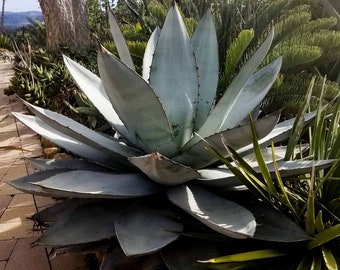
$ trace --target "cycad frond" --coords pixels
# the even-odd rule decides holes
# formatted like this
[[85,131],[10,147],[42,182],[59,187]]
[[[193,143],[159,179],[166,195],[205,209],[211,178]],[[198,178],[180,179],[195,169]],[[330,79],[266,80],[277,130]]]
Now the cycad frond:
[[[312,76],[311,74],[285,74],[284,78],[281,84],[277,85],[270,90],[262,104],[262,108],[265,112],[278,110],[283,107],[283,114],[286,117],[296,114],[304,102],[304,98],[305,92],[308,88],[309,83]],[[325,92],[324,101],[325,103],[329,102],[337,96],[340,91],[340,85],[336,83],[327,80],[325,84]],[[315,81],[312,96],[311,105],[311,109],[314,110],[319,102],[318,96],[319,98],[322,88],[323,88],[324,78],[320,76],[318,76]]]
[[283,62],[281,71],[285,71],[291,68],[298,66],[305,65],[309,63],[313,63],[316,60],[321,57],[322,53],[322,49],[317,46],[312,46],[291,42],[281,42],[274,48],[270,52],[264,61],[263,65],[270,62],[271,60],[280,55],[284,56],[283,57]]
[[221,88],[225,88],[228,83],[233,79],[233,76],[235,76],[235,72],[238,65],[245,51],[249,45],[254,36],[254,32],[251,28],[250,30],[242,30],[238,36],[233,42],[226,52],[226,59],[224,68],[224,72],[221,80],[225,87]]
[[301,26],[307,23],[311,20],[311,14],[308,12],[299,12],[288,16],[286,16],[279,21],[279,22],[275,24],[274,29],[275,27],[275,35],[273,43],[272,47],[273,46],[274,46],[284,39],[285,37],[290,36],[290,34]]

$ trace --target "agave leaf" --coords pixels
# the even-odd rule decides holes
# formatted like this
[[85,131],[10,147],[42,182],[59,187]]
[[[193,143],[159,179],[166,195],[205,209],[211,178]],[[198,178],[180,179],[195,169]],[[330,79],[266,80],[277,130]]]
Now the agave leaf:
[[192,37],[191,42],[194,49],[196,61],[198,67],[199,81],[199,95],[197,109],[195,119],[195,125],[194,130],[198,130],[203,124],[207,118],[215,99],[217,87],[219,70],[218,45],[215,28],[210,10],[207,10],[201,19]]
[[131,140],[131,136],[126,128],[113,108],[103,86],[101,79],[96,75],[87,69],[66,56],[63,56],[65,65],[78,86],[85,94],[89,98],[92,103],[110,124],[126,139]]
[[[92,202],[93,202],[93,200],[85,199],[68,199],[61,202],[48,207],[37,213],[32,216],[31,219],[38,222],[38,224],[42,224],[46,225],[55,223],[60,217],[66,214],[68,214],[68,211],[71,211],[76,208],[80,205],[85,204]],[[67,209],[67,211],[64,210]]]
[[214,257],[221,256],[215,242],[191,239],[182,239],[184,240],[179,240],[162,249],[161,251],[161,255],[165,263],[170,270],[201,270],[206,269],[206,265],[201,265],[196,262],[199,260],[205,260]]
[[26,158],[35,168],[41,171],[44,170],[59,169],[80,170],[102,171],[111,171],[106,167],[104,167],[100,165],[86,160],[78,159],[53,159],[33,158]]
[[173,161],[163,156],[156,152],[143,156],[135,157],[129,159],[130,162],[137,167],[142,171],[154,181],[160,183],[164,185],[178,185],[197,178],[200,175],[196,171],[179,163]]
[[[175,157],[174,156],[174,160],[180,163],[190,166],[194,168],[201,168],[209,165],[218,160],[205,149],[209,145],[215,148],[221,155],[226,156],[228,153],[223,141],[226,141],[229,146],[235,149],[238,149],[252,142],[252,137],[251,130],[249,122],[248,124],[235,128],[218,133],[199,141],[196,144],[192,145],[193,140],[183,147],[183,152]],[[280,116],[280,112],[276,112],[268,116],[262,118],[254,122],[255,128],[259,137],[262,138],[272,131],[278,121]]]
[[[272,41],[274,32],[272,30],[271,32],[265,41],[255,53],[247,62],[228,88],[203,125],[198,132],[201,136],[206,137],[219,131],[223,127],[227,129],[235,127],[251,111],[256,107],[261,100],[255,98],[254,103],[248,95],[254,96],[253,94],[260,90],[260,87],[256,87],[254,92],[249,90],[250,83],[254,83],[254,78],[266,75],[263,74],[264,70],[268,70],[270,76],[265,76],[269,83],[273,79],[277,76],[275,74],[281,66],[281,58],[278,59],[261,71],[256,76],[252,74],[263,60],[269,49]],[[238,116],[234,119],[231,118],[231,115]],[[247,83],[249,85],[245,87]],[[246,105],[246,111],[244,108]]]
[[164,213],[146,206],[134,205],[127,209],[120,214],[115,221],[115,225],[117,238],[126,256],[133,256],[154,253],[177,239],[179,234],[175,232],[181,232],[183,228],[182,225],[166,217]]
[[50,126],[58,130],[68,136],[74,138],[74,139],[99,150],[106,151],[111,151],[113,156],[121,155],[121,159],[130,157],[141,153],[140,151],[127,146],[121,143],[113,138],[109,138],[95,131],[90,129],[83,125],[65,116],[55,112],[48,110],[32,105],[27,102],[23,101],[25,105],[29,108],[29,110],[39,118]]
[[50,141],[67,150],[75,154],[85,158],[96,162],[112,168],[117,170],[121,170],[129,166],[126,160],[110,151],[102,151],[101,149],[95,148],[67,135],[52,127],[37,117],[13,112],[12,114],[20,121],[33,130]]
[[227,188],[232,188],[236,187],[243,186],[243,184],[229,169],[223,168],[217,168],[213,169],[209,169],[197,170],[200,174],[200,179],[199,177],[196,181],[201,184],[214,187]]
[[144,55],[143,60],[142,76],[145,81],[149,82],[150,76],[150,72],[153,59],[155,50],[159,37],[161,31],[159,27],[157,26],[150,37],[147,44]]
[[[174,141],[172,128],[165,113],[161,103],[151,87],[136,73],[130,69],[118,59],[102,47],[98,54],[98,61],[99,71],[104,84],[105,88],[113,106],[129,131],[134,136],[134,140],[147,152],[151,152],[156,150],[165,155],[171,157],[178,151]],[[139,102],[143,100],[148,102]]]
[[39,172],[32,174],[7,182],[8,184],[17,189],[26,193],[43,196],[50,196],[50,194],[44,191],[38,186],[34,185],[35,182],[38,182],[48,178],[64,172],[68,172],[70,170],[64,169],[51,169],[53,170],[48,170]]
[[39,186],[45,191],[50,193],[57,197],[88,198],[99,198],[122,199],[132,198],[154,194],[160,190],[158,186],[142,174],[133,173],[127,174],[119,174],[78,170],[62,173],[45,179],[38,182],[36,181],[32,184]]
[[217,196],[215,194],[197,186],[185,186],[183,185],[167,191],[167,195],[171,202],[178,206],[203,223],[212,229],[220,233],[230,237],[243,239],[244,238],[250,238],[254,236],[256,224],[255,219],[251,212],[243,207],[233,202]]
[[[274,129],[266,136],[263,138],[259,140],[259,145],[262,147],[267,146],[271,144],[271,142],[278,142],[283,140],[289,137],[291,129],[292,129],[294,124],[295,118],[294,118],[287,120],[280,123],[276,125]],[[237,152],[243,156],[248,154],[252,152],[253,150],[253,145],[251,144],[237,150]],[[315,112],[312,112],[304,115],[304,123],[305,125],[309,123],[314,119],[316,114]]]
[[[233,128],[239,124],[263,99],[273,84],[279,72],[283,58],[280,57],[271,63],[251,76],[250,77],[239,91],[226,91],[225,93],[219,102],[215,107],[209,116],[206,122],[198,132],[201,136],[205,137],[211,134],[211,131],[219,132],[219,131]],[[219,122],[215,120],[219,118]]]
[[117,206],[111,204],[97,203],[92,203],[80,205],[66,214],[61,216],[52,226],[48,228],[36,242],[37,245],[49,246],[54,247],[75,245],[98,241],[111,238],[115,236],[114,222],[117,214],[120,210]]
[[254,237],[254,239],[277,242],[299,242],[309,240],[312,238],[299,226],[284,215],[266,207],[257,205],[250,205],[246,207],[254,214],[254,215],[258,224]]
[[[295,161],[277,161],[278,171],[282,177],[288,177],[296,175],[301,175],[306,173],[310,173],[313,167],[317,170],[324,169],[334,164],[335,160],[304,161],[297,160]],[[236,178],[234,174],[227,168],[217,168],[215,169],[208,169],[198,170],[198,172],[202,176],[196,180],[200,182],[200,183],[211,186],[218,187],[231,187],[238,186],[242,185],[242,182]],[[267,164],[268,169],[272,176],[275,177],[275,173],[274,164]],[[260,168],[257,166],[252,168],[258,173],[260,173]]]
[[[311,173],[313,167],[317,170],[321,170],[327,168],[331,166],[335,163],[336,160],[320,160],[316,161],[312,160],[295,160],[293,161],[278,161],[277,163],[279,172],[281,176],[282,177],[286,177],[308,173]],[[274,177],[275,175],[274,164],[267,164],[268,168]],[[258,171],[260,170],[256,168],[257,172]]]
[[198,97],[198,77],[194,54],[189,38],[188,34],[181,16],[176,4],[170,8],[166,18],[157,44],[151,68],[150,77],[150,83],[162,103],[174,130],[175,141],[180,148],[191,136],[193,128],[193,118],[196,111],[196,105]]
[[109,22],[111,33],[113,38],[120,58],[122,62],[126,64],[127,66],[133,70],[135,70],[135,67],[133,61],[131,57],[130,52],[125,39],[116,19],[112,10],[110,9],[108,13],[109,13]]

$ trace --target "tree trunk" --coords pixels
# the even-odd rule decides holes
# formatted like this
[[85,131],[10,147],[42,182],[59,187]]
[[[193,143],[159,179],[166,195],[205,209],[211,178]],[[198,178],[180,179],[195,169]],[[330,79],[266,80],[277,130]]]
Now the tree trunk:
[[51,51],[57,50],[60,44],[66,44],[74,49],[86,49],[90,44],[90,32],[88,26],[88,5],[87,0],[39,0],[43,16],[46,29],[46,41],[47,49]]
[[2,6],[1,19],[1,33],[2,33],[6,32],[4,30],[4,20],[5,6],[5,0],[3,0]]

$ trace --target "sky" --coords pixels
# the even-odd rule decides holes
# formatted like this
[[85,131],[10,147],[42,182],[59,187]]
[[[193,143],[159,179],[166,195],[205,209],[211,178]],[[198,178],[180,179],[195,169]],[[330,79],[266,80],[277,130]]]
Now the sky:
[[[41,10],[40,7],[38,0],[5,0],[5,11],[12,12],[32,11],[34,11]],[[1,1],[1,9],[2,7],[2,2],[4,1]]]

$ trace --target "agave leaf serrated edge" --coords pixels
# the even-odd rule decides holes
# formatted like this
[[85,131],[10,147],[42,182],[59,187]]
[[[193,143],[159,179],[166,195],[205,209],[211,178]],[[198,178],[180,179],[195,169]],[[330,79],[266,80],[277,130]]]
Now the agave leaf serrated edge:
[[195,120],[195,125],[194,130],[198,130],[203,124],[205,122],[215,100],[217,88],[219,69],[218,46],[217,35],[210,10],[207,10],[201,19],[192,37],[191,41],[195,54],[196,62],[198,67],[199,81],[199,95]]
[[[265,41],[255,53],[248,61],[233,81],[217,104],[208,117],[206,121],[203,125],[198,132],[202,137],[208,136],[212,133],[215,133],[221,129],[223,125],[225,125],[226,120],[230,120],[229,114],[235,106],[236,103],[237,106],[242,106],[242,104],[237,104],[237,97],[240,97],[242,90],[251,77],[254,76],[253,73],[260,64],[264,58],[268,51],[272,42],[274,31],[272,30]],[[238,117],[242,119],[236,121],[236,125],[253,109],[251,109],[243,115],[238,115]],[[229,128],[233,128],[235,125],[233,126],[229,126]],[[254,108],[258,105],[256,104]]]
[[131,166],[127,160],[128,159],[122,159],[122,156],[114,154],[112,151],[102,151],[102,149],[95,148],[67,135],[52,127],[46,123],[36,116],[26,115],[18,113],[12,112],[13,116],[30,128],[36,132],[50,141],[63,148],[79,156],[98,163],[109,167],[114,169],[121,170]]
[[170,8],[159,37],[155,51],[151,68],[150,77],[150,83],[163,106],[174,131],[173,132],[176,144],[180,147],[186,143],[190,139],[193,129],[193,123],[198,96],[198,79],[196,63],[192,46],[183,20],[176,4]]
[[[141,77],[104,48],[102,47],[98,54],[98,62],[99,72],[108,96],[115,110],[118,114],[130,133],[138,143],[144,151],[149,153],[155,150],[170,157],[174,155],[177,151],[177,147],[174,141],[174,136],[172,127],[164,110],[163,107],[151,86]],[[139,102],[143,100],[148,102]]]

